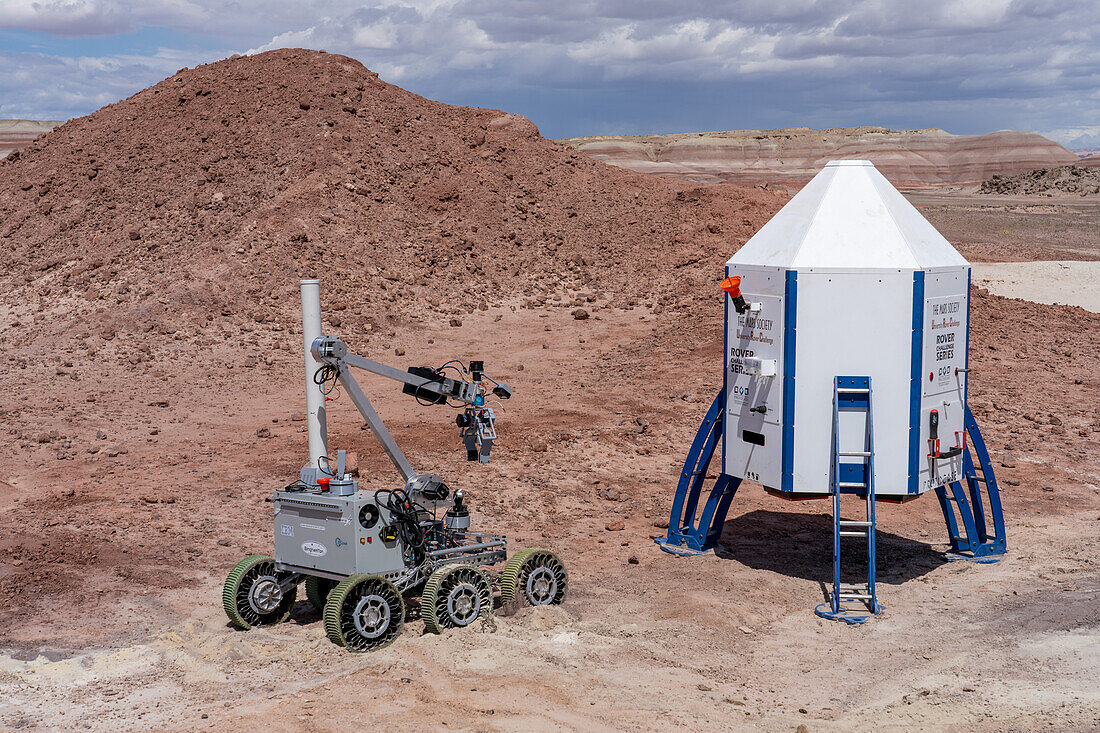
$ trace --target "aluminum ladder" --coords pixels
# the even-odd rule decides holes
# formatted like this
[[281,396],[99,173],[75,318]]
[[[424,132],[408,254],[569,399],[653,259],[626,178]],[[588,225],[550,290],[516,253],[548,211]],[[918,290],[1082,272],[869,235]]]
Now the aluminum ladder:
[[[875,573],[875,520],[874,453],[871,380],[868,376],[836,376],[834,380],[832,470],[830,491],[833,499],[833,586],[829,603],[819,605],[815,612],[820,616],[853,624],[864,623],[873,614],[881,613],[882,607],[877,601]],[[849,538],[866,540],[868,564],[866,583],[841,583],[841,543]],[[865,414],[863,439],[859,445],[841,446],[840,416],[842,412],[857,412]],[[854,494],[865,499],[865,518],[861,520],[843,519],[841,515],[841,494]],[[853,607],[852,602],[863,605]]]

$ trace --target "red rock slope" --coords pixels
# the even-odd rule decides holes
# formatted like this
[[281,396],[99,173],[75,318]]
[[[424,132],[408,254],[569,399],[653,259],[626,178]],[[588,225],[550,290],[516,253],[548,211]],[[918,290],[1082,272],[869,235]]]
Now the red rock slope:
[[745,182],[778,181],[800,183],[808,180],[830,159],[869,159],[896,185],[916,187],[978,183],[995,175],[1013,175],[1037,168],[1073,164],[1078,160],[1069,150],[1035,133],[1003,131],[982,135],[954,135],[938,129],[892,131],[878,126],[819,130],[800,128],[640,136],[581,137],[558,141],[584,151],[596,159],[632,170],[698,181],[732,181]]
[[716,277],[723,260],[783,203],[768,192],[733,186],[701,186],[613,169],[542,137],[528,119],[499,111],[444,105],[385,83],[354,59],[315,51],[284,49],[188,69],[87,117],[69,121],[0,163],[0,309],[7,308],[0,335],[9,341],[58,335],[70,328],[79,339],[148,332],[191,339],[215,319],[253,330],[297,321],[296,291],[299,274],[324,277],[327,297],[360,304],[339,316],[347,326],[364,328],[432,312],[457,317],[494,302],[571,302],[582,292],[585,302],[623,302],[655,295],[672,297],[688,288],[676,265],[705,260]]

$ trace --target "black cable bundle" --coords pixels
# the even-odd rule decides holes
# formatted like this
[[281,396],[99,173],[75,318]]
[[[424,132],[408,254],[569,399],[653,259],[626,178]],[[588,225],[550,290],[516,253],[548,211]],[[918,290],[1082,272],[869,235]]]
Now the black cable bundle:
[[323,394],[327,395],[335,389],[339,375],[339,370],[336,366],[329,364],[324,364],[318,368],[313,377],[313,381],[320,387]]
[[376,501],[390,512],[395,521],[395,525],[398,529],[404,546],[412,550],[415,564],[419,565],[425,558],[424,546],[425,542],[425,535],[420,523],[420,516],[427,513],[426,509],[412,501],[406,492],[402,489],[388,490],[384,489],[376,492]]

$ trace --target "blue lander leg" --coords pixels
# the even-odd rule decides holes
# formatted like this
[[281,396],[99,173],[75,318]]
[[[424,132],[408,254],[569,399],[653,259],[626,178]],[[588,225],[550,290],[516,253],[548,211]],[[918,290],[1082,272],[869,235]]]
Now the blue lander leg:
[[679,555],[701,554],[712,550],[720,535],[730,503],[740,483],[740,479],[721,474],[713,486],[697,522],[695,516],[709,466],[722,435],[722,425],[725,406],[725,389],[719,392],[708,410],[691,446],[679,480],[672,507],[667,536],[654,541],[665,551]]
[[956,553],[969,549],[969,539],[960,534],[955,512],[951,505],[954,500],[953,494],[949,497],[946,486],[941,486],[934,489],[946,523],[951,544],[951,552]]
[[[951,536],[952,552],[948,557],[954,560],[968,560],[985,563],[996,562],[1007,552],[1005,524],[999,489],[986,445],[971,411],[967,407],[964,423],[974,455],[978,461],[976,465],[969,451],[963,453],[964,476],[970,498],[968,503],[961,483],[956,482],[951,485],[952,497],[947,497],[943,487],[937,490]],[[960,537],[949,504],[952,500],[957,504],[965,526],[966,540]],[[989,535],[989,520],[993,522],[993,535]]]

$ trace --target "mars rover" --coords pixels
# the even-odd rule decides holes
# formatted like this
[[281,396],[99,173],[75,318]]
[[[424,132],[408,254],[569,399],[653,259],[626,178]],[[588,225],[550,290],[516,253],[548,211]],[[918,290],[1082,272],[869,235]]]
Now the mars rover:
[[[285,621],[295,603],[298,584],[304,581],[307,598],[323,615],[324,630],[331,641],[356,653],[379,649],[392,643],[401,633],[406,614],[405,597],[420,594],[420,614],[429,632],[466,626],[494,611],[494,586],[499,587],[501,604],[560,604],[568,589],[568,575],[562,562],[552,551],[524,549],[507,559],[506,537],[471,531],[467,500],[462,490],[452,492],[440,476],[416,473],[349,370],[353,367],[396,380],[422,405],[456,405],[463,410],[456,419],[470,461],[487,462],[496,436],[494,413],[486,398],[509,399],[513,389],[489,377],[478,360],[466,366],[452,361],[438,369],[414,367],[405,372],[347,352],[347,345],[338,338],[321,334],[319,285],[317,280],[301,281],[310,460],[295,482],[273,493],[275,556],[249,555],[232,569],[223,588],[223,607],[232,624],[242,629]],[[329,460],[324,399],[338,386],[350,398],[405,481],[398,489],[365,490],[347,470],[345,451],[338,451],[335,463]],[[499,575],[480,568],[504,562]]]

